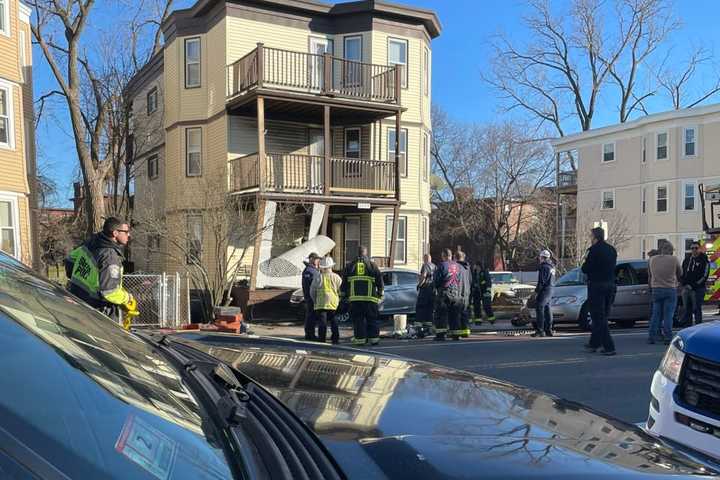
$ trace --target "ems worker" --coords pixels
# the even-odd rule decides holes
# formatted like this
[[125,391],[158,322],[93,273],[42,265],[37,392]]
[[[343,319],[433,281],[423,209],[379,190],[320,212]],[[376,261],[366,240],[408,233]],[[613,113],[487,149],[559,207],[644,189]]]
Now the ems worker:
[[472,294],[474,317],[472,322],[482,324],[482,310],[484,310],[488,321],[493,325],[495,321],[495,317],[492,308],[492,279],[488,269],[480,261],[476,261],[472,274]]
[[434,298],[435,297],[433,280],[436,267],[430,254],[423,255],[423,264],[421,268],[417,286],[418,294],[416,302],[416,313],[414,326],[420,338],[425,337],[425,332],[430,330],[433,326]]
[[381,272],[374,262],[369,259],[367,247],[361,247],[358,258],[353,262],[349,263],[343,272],[342,293],[343,297],[348,299],[350,304],[349,313],[354,329],[354,335],[352,339],[352,345],[362,345],[368,343],[376,346],[379,342],[378,305],[383,296],[384,286]]
[[91,237],[87,242],[71,251],[65,262],[66,273],[69,280],[68,290],[94,308],[111,317],[117,317],[121,308],[125,313],[123,327],[129,329],[132,318],[138,315],[136,299],[122,286],[123,273],[124,249],[130,239],[130,228],[126,222],[114,217],[110,217],[105,220],[102,231]]
[[471,281],[471,267],[470,263],[466,261],[466,254],[459,250],[456,256],[456,262],[460,265],[461,287],[461,292],[462,304],[459,316],[459,329],[455,332],[451,331],[450,333],[453,338],[457,339],[456,337],[468,338],[470,334],[469,321],[470,323],[470,303]]
[[459,316],[461,312],[462,304],[462,291],[460,270],[461,266],[452,260],[452,251],[447,248],[442,251],[442,262],[435,272],[434,285],[437,293],[436,298],[436,308],[435,341],[444,341],[448,332],[448,326],[451,332],[457,332],[459,329]]
[[339,290],[342,282],[341,277],[332,271],[332,268],[335,264],[332,257],[327,256],[319,263],[320,274],[314,279],[310,288],[310,293],[314,306],[318,328],[317,340],[322,343],[326,342],[327,326],[329,325],[331,329],[331,340],[332,344],[339,344],[339,330],[336,318],[336,311],[339,305]]

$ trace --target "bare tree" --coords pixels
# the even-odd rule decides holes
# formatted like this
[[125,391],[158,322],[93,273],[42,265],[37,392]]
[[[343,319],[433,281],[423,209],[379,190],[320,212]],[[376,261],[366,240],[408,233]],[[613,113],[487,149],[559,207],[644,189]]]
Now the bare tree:
[[690,108],[694,107],[720,92],[720,73],[715,66],[713,75],[705,75],[704,78],[711,80],[698,88],[692,88],[693,80],[697,79],[699,70],[704,66],[712,64],[713,56],[707,49],[701,46],[694,49],[687,60],[681,63],[681,67],[674,66],[675,60],[670,58],[669,51],[657,73],[657,82],[661,88],[671,100],[673,109]]
[[[105,180],[112,175],[118,176],[118,170],[113,159],[118,155],[121,135],[115,131],[120,124],[113,117],[121,101],[124,84],[131,76],[126,70],[120,78],[114,65],[126,63],[121,58],[138,58],[141,46],[135,42],[129,52],[121,34],[125,22],[120,19],[114,23],[114,41],[93,43],[88,31],[90,16],[95,4],[94,0],[30,0],[36,16],[31,28],[35,42],[39,46],[59,87],[39,97],[38,112],[42,112],[46,102],[52,97],[60,97],[68,111],[83,184],[84,210],[88,232],[99,230],[105,215]],[[128,23],[131,36],[138,37],[138,31],[146,25],[136,21]],[[136,16],[148,6],[145,1],[130,9]],[[168,14],[173,0],[163,0],[163,16]],[[109,56],[98,51],[100,47],[113,48],[114,54]],[[134,71],[143,64],[134,62]],[[154,44],[149,51],[156,50]]]

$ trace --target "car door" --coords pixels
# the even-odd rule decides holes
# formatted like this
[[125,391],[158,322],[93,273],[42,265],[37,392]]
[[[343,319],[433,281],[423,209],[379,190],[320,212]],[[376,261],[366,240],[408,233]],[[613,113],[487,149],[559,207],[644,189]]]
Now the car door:
[[633,292],[635,299],[635,311],[634,309],[635,318],[642,319],[649,319],[651,308],[651,295],[649,285],[649,269],[647,261],[638,261],[632,263],[632,267],[635,273],[635,288]]
[[382,275],[384,287],[384,296],[383,300],[379,306],[380,312],[392,311],[396,308],[395,303],[396,300],[395,295],[396,286],[394,282],[394,276],[392,271],[383,271]]
[[418,291],[417,292],[418,274],[412,272],[398,271],[393,274],[396,284],[395,297],[397,298],[395,303],[396,307],[395,313],[403,313],[410,314],[415,312],[415,307]]
[[616,320],[633,318],[632,314],[637,302],[633,293],[635,289],[634,280],[634,271],[629,263],[618,263],[615,269],[616,285],[617,289],[615,301],[611,309],[609,318]]

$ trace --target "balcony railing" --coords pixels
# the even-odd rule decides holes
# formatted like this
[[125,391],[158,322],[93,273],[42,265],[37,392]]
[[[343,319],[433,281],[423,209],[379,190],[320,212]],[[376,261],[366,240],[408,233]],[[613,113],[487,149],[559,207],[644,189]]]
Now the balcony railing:
[[400,96],[401,66],[391,66],[371,64],[343,59],[326,54],[315,54],[265,47],[259,43],[258,47],[227,67],[228,99],[255,87],[269,88],[378,102],[400,104]]
[[570,171],[568,172],[560,172],[558,176],[558,188],[564,188],[573,187],[577,186],[577,171]]
[[229,188],[232,193],[259,190],[278,193],[321,195],[328,193],[332,195],[355,195],[392,196],[395,192],[395,162],[334,157],[330,159],[330,184],[326,193],[325,184],[325,164],[323,156],[282,153],[267,153],[264,165],[264,175],[261,174],[261,167],[258,154],[254,153],[233,159],[229,163]]

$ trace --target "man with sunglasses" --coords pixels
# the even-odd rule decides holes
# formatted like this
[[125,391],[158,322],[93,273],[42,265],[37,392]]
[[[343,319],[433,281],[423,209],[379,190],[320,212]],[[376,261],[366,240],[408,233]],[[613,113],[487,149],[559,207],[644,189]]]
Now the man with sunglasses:
[[69,280],[68,290],[94,308],[113,318],[117,318],[121,308],[125,313],[125,328],[129,328],[131,319],[138,315],[136,299],[123,287],[123,273],[124,249],[130,239],[130,228],[127,222],[114,217],[110,217],[105,220],[102,231],[92,236],[88,241],[71,251],[65,262],[66,273]]
[[684,260],[682,266],[683,303],[685,308],[684,324],[688,326],[693,325],[693,315],[694,317],[694,323],[698,324],[702,322],[702,307],[706,290],[706,284],[709,274],[709,261],[707,255],[700,250],[700,243],[696,241],[691,244],[691,255]]

